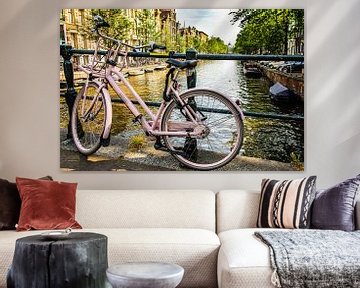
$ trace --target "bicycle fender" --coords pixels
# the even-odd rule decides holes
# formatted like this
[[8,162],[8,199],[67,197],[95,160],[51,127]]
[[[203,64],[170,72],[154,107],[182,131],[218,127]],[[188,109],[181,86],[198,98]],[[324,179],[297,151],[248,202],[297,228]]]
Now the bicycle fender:
[[104,132],[103,131],[102,139],[108,139],[110,135],[111,129],[112,117],[112,113],[111,98],[109,93],[107,89],[102,89],[103,95],[104,95],[105,103],[106,107],[110,107],[110,109],[107,109],[106,112],[106,116]]
[[102,89],[106,87],[106,85],[105,84],[95,80],[93,82],[97,85],[102,92],[104,96],[104,99],[106,107],[111,107],[108,109],[106,109],[106,114],[105,125],[103,134],[101,138],[104,140],[108,139],[110,135],[111,130],[112,116],[112,110],[111,97],[107,89]]

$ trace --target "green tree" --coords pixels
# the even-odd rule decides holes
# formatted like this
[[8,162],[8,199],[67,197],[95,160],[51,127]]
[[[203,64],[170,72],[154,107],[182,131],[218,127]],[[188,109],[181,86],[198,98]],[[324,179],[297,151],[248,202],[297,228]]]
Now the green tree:
[[141,42],[140,44],[145,44],[150,42],[151,41],[156,41],[159,37],[161,33],[160,32],[156,32],[156,24],[155,17],[152,10],[150,9],[142,9],[137,15],[137,33],[139,38]]
[[171,34],[170,25],[169,19],[166,19],[166,20],[163,27],[164,27],[162,32],[161,41],[166,47],[168,51],[174,51],[176,48],[176,39],[173,39],[173,35]]
[[193,48],[194,48],[198,51],[196,52],[201,52],[201,43],[200,39],[197,35],[194,37],[193,44]]
[[106,22],[108,22],[110,26],[105,33],[109,36],[117,39],[125,40],[129,37],[128,36],[131,26],[131,21],[126,17],[124,9],[92,9],[92,12],[91,10],[93,16],[98,15],[102,16]]
[[218,54],[223,53],[227,53],[228,49],[227,45],[224,42],[221,38],[212,36],[208,41],[207,44],[207,52],[212,53]]
[[196,35],[193,40],[193,48],[195,48],[196,49],[198,53],[203,53],[207,52],[208,48],[208,46],[206,42],[201,41],[200,37],[197,35]]
[[185,36],[177,35],[176,40],[176,47],[175,51],[180,52],[178,53],[182,53],[186,51],[186,39],[183,37]]
[[288,39],[303,30],[304,20],[304,10],[300,9],[240,9],[229,14],[233,16],[232,22],[233,24],[238,23],[241,30],[237,36],[237,40],[234,48],[235,52],[244,53],[264,53],[287,54],[288,46]]

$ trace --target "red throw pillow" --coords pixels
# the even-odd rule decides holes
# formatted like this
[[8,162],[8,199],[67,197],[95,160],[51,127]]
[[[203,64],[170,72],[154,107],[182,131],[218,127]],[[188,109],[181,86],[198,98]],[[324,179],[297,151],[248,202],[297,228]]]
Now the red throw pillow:
[[[16,184],[8,181],[4,179],[0,179],[0,230],[14,230],[16,229],[15,225],[18,223],[20,211],[21,204],[21,200],[19,194]],[[52,176],[46,176],[38,179],[52,180]]]
[[75,220],[75,209],[76,205],[75,198],[77,183],[68,183],[45,180],[37,180],[17,177],[16,182],[22,202],[17,230],[17,231],[32,230],[51,229],[82,228]]

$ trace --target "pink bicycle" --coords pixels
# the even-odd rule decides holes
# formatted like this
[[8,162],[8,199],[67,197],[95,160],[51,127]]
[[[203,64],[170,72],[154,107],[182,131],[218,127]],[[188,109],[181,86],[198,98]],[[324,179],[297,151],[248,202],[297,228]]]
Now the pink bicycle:
[[[166,61],[170,68],[166,75],[163,99],[156,113],[153,113],[127,80],[120,70],[126,65],[127,51],[121,51],[120,47],[130,48],[134,50],[146,48],[150,51],[157,49],[167,49],[163,46],[152,44],[135,47],[101,33],[100,28],[110,26],[101,17],[95,16],[95,32],[98,36],[95,52],[90,65],[78,67],[89,75],[86,81],[76,98],[71,118],[73,139],[78,151],[85,155],[89,155],[97,151],[100,147],[109,145],[110,134],[112,121],[112,106],[108,86],[110,85],[134,116],[134,121],[139,122],[146,135],[156,137],[154,148],[164,150],[170,153],[181,163],[190,168],[198,170],[212,170],[227,164],[238,155],[243,139],[243,114],[239,106],[227,96],[213,90],[196,88],[180,93],[177,79],[180,71],[186,69],[193,69],[197,64],[197,60],[179,61],[171,58]],[[145,113],[143,115],[115,81],[123,82]],[[108,48],[106,55],[100,56],[98,52],[102,40]],[[122,56],[123,62],[122,67],[118,67],[118,56]]]

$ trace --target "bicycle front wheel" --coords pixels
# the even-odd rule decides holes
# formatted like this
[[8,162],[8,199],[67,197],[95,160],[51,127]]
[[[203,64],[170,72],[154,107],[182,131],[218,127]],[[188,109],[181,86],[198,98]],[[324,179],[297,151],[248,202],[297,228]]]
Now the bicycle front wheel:
[[219,168],[225,165],[238,155],[243,139],[243,123],[241,114],[235,104],[226,97],[219,93],[211,90],[201,89],[195,89],[184,93],[180,97],[185,105],[180,105],[175,101],[170,102],[163,115],[161,125],[162,131],[173,131],[172,125],[175,123],[189,123],[189,116],[186,107],[190,107],[196,114],[196,126],[191,131],[187,128],[185,132],[192,132],[200,128],[202,132],[200,137],[178,136],[164,136],[163,139],[165,145],[172,153],[175,158],[187,167],[198,170],[210,170]]
[[74,104],[72,113],[71,124],[73,140],[79,152],[85,155],[89,155],[95,153],[101,146],[101,141],[105,128],[107,116],[111,113],[111,105],[106,98],[102,89],[99,89],[99,85],[91,81],[88,85],[84,85],[77,96]]

